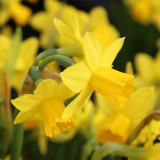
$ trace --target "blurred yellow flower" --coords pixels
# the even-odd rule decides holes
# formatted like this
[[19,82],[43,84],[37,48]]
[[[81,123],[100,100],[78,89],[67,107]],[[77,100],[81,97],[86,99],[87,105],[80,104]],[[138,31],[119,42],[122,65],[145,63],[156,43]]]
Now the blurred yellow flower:
[[131,0],[133,1],[129,0],[124,0],[126,4],[126,5],[130,7],[130,10],[132,15],[136,20],[145,24],[151,23],[155,24],[158,29],[160,30],[160,1],[158,0]]
[[[30,66],[32,65],[34,58],[37,52],[38,46],[38,41],[36,38],[32,37],[23,41],[20,45],[20,49],[17,60],[16,61],[16,65],[14,70],[13,79],[11,80],[11,84],[18,92],[20,91],[27,74]],[[4,45],[0,45],[0,54],[1,52],[0,59],[0,69],[4,69],[6,63],[9,58],[14,54],[11,48],[11,43],[12,39],[7,37],[8,36],[0,35],[0,43]]]
[[159,50],[154,60],[154,58],[153,58],[149,55],[145,53],[138,53],[135,58],[135,65],[138,73],[137,74],[135,77],[136,88],[137,87],[148,85],[152,85],[156,87],[158,87],[160,82],[160,52]]
[[28,22],[30,18],[32,13],[31,9],[24,5],[20,3],[20,0],[4,0],[6,1],[2,1],[2,4],[0,12],[1,17],[0,22],[0,26],[2,26],[7,22],[10,17],[14,19],[13,20],[17,23],[16,24],[23,26],[25,26]]
[[66,16],[68,19],[68,15],[70,18],[71,13],[78,11],[73,6],[64,4],[65,3],[60,2],[56,0],[46,0],[45,2],[44,0],[45,11],[43,11],[39,12],[32,16],[30,23],[32,27],[41,32],[40,39],[40,43],[42,47],[46,48],[50,48],[57,44],[58,39],[58,35],[54,25],[53,24],[53,18],[62,18],[65,22]]
[[26,94],[14,100],[12,100],[12,104],[18,109],[20,110],[20,111],[16,118],[14,123],[22,123],[34,115],[38,113],[42,118],[44,124],[45,130],[46,135],[50,137],[51,137],[60,133],[67,130],[75,125],[75,122],[73,118],[64,119],[62,118],[62,114],[65,108],[63,101],[68,98],[73,96],[73,94],[70,90],[65,87],[63,83],[59,84],[58,85],[56,81],[50,79],[44,80],[43,80],[37,87],[33,95],[31,94]]
[[36,55],[38,48],[38,46],[39,44],[37,39],[33,37],[32,37],[30,38],[29,38],[25,40],[21,43],[19,55],[17,61],[16,60],[15,72],[13,76],[13,79],[11,85],[18,91],[20,91],[24,81],[28,72],[29,68],[32,64]]
[[58,19],[54,19],[54,23],[60,35],[59,40],[59,45],[61,46],[65,46],[70,45],[74,43],[78,40],[85,35],[85,33],[89,31],[93,33],[104,46],[108,45],[111,41],[119,37],[119,34],[115,27],[110,24],[108,19],[106,10],[102,7],[96,7],[92,9],[86,21],[82,23],[81,20],[82,16],[84,16],[83,14],[77,13],[76,15],[76,12],[71,14],[71,16],[68,16],[67,19],[68,21],[66,22],[62,20]]
[[119,72],[113,69],[112,68],[112,63],[122,46],[125,39],[121,38],[116,40],[111,43],[104,49],[103,45],[97,40],[95,36],[90,33],[86,33],[84,37],[83,43],[84,53],[84,60],[76,64],[69,67],[62,72],[61,75],[62,80],[68,88],[77,93],[81,91],[77,98],[68,105],[64,111],[63,117],[67,118],[73,115],[77,112],[81,110],[90,97],[94,90],[104,95],[110,99],[119,107],[130,98],[131,93],[134,87],[134,77],[131,75]]
[[155,97],[155,93],[153,87],[142,87],[144,88],[140,88],[133,92],[133,94],[130,100],[126,103],[125,103],[123,108],[119,109],[105,97],[99,94],[97,94],[97,104],[99,108],[100,109],[106,114],[106,118],[109,118],[105,121],[107,122],[102,121],[103,123],[99,129],[98,132],[97,141],[101,142],[99,143],[104,143],[109,141],[116,142],[124,143],[129,135],[141,120],[153,109],[154,105]]
[[8,57],[10,53],[9,47],[11,42],[11,41],[7,36],[0,34],[0,45],[1,43],[0,48],[0,70],[2,70],[2,68],[3,68]]

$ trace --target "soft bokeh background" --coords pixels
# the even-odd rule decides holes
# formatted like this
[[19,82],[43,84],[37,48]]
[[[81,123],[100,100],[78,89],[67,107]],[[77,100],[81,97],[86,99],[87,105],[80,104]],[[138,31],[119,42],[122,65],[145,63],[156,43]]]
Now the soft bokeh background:
[[[105,7],[108,12],[109,19],[111,23],[112,24],[116,27],[122,37],[126,37],[124,45],[122,49],[118,55],[114,63],[114,68],[115,68],[121,71],[124,71],[125,65],[127,61],[129,61],[133,62],[134,60],[135,54],[139,52],[145,52],[153,56],[157,53],[158,50],[156,46],[156,42],[159,37],[160,39],[160,33],[156,27],[152,24],[143,25],[138,22],[135,21],[130,14],[129,9],[124,5],[122,0],[63,0],[67,3],[73,5],[79,9],[89,12],[93,7],[97,6],[101,6]],[[25,39],[31,36],[39,36],[39,32],[31,28],[32,27],[28,25],[23,28],[23,38]],[[33,13],[35,13],[41,10],[44,10],[43,4],[43,0],[39,0],[39,2],[33,5],[25,1],[22,1],[22,3],[32,8]],[[7,23],[12,26],[13,30],[15,30],[16,24],[11,20]]]
[[[116,27],[122,37],[126,37],[124,45],[122,49],[118,55],[114,63],[114,67],[120,71],[125,71],[125,65],[127,61],[134,62],[134,58],[137,52],[146,52],[154,57],[158,50],[156,46],[156,42],[159,37],[160,39],[160,33],[156,27],[152,24],[144,25],[137,22],[132,18],[127,7],[123,3],[123,1],[119,0],[65,0],[65,2],[73,5],[82,10],[89,11],[96,6],[102,6],[107,9],[109,18],[111,23]],[[63,145],[49,142],[48,147],[47,156],[41,156],[39,152],[37,141],[34,137],[34,134],[29,131],[25,133],[25,136],[23,148],[23,152],[24,160],[51,160],[49,159],[56,160],[61,160],[65,159],[72,160],[79,160],[81,153],[81,146],[84,144],[85,140],[81,135],[77,135],[69,142],[64,143]],[[23,40],[31,36],[39,37],[39,32],[31,28],[32,27],[28,25],[23,28]],[[33,9],[33,14],[41,10],[44,10],[43,5],[43,0],[39,0],[36,4],[31,4],[23,0],[22,3],[28,6]],[[13,31],[15,30],[16,26],[14,22],[11,20],[7,23],[12,26]],[[41,47],[38,52],[42,51]]]

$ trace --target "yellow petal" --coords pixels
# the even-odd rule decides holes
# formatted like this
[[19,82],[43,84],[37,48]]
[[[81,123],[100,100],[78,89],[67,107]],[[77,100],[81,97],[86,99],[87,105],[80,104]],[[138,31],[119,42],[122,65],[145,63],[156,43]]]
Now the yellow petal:
[[125,105],[124,111],[125,109],[125,111],[130,117],[133,121],[133,122],[136,121],[141,120],[143,118],[153,109],[155,101],[155,91],[153,87],[144,87],[137,89],[133,94],[130,100],[131,101],[128,101]]
[[74,92],[77,93],[81,91],[84,87],[85,86],[86,86],[90,79],[91,75],[91,74],[90,70],[89,70],[84,62],[85,61],[82,61],[78,63],[69,67],[62,72],[61,75],[62,80],[66,86]]
[[62,8],[62,4],[58,1],[54,0],[46,0],[44,4],[45,9],[51,13],[52,13],[53,16],[53,12],[55,15],[60,8],[61,6]]
[[107,97],[108,98],[118,107],[122,107],[124,102],[128,101],[130,97],[134,87],[134,76],[124,73],[117,71],[116,70],[104,67],[99,67],[92,75],[92,77],[90,81],[90,84],[91,88]]
[[70,20],[70,24],[72,28],[72,29],[74,32],[74,34],[77,40],[81,38],[79,26],[79,23],[77,15],[73,13],[71,16]]
[[95,30],[98,26],[103,25],[107,23],[109,23],[108,20],[108,16],[105,8],[103,7],[95,7],[91,10],[90,14],[90,18],[91,16],[90,21],[90,25],[89,29],[90,28],[89,30],[91,31]]
[[35,108],[35,109],[39,107],[41,103],[41,99],[40,99],[37,97],[33,95],[29,94],[26,94],[13,100],[11,100],[11,102],[18,110],[23,111],[28,111],[34,108]]
[[56,96],[61,99],[64,100],[65,100],[75,95],[74,94],[74,93],[63,84],[65,83],[60,83],[59,85],[59,89]]
[[12,5],[10,10],[12,18],[13,18],[18,25],[20,25],[25,26],[28,22],[32,13],[31,9],[26,6],[23,5],[19,3],[15,3],[17,4]]
[[107,115],[105,116],[110,116],[118,110],[117,108],[109,99],[102,95],[98,93],[96,93],[96,98],[97,106]]
[[72,44],[76,41],[76,38],[72,29],[73,28],[71,28],[66,24],[62,21],[60,19],[54,18],[54,23],[56,27],[56,28],[58,31],[61,37],[62,38],[64,39],[60,39],[67,45]]
[[16,64],[16,70],[14,76],[13,74],[12,86],[18,90],[19,91],[21,90],[22,86],[28,72],[29,68],[32,64],[38,48],[38,41],[37,39],[32,37],[33,38],[29,38],[22,43],[19,56],[17,61]]
[[116,57],[118,53],[122,47],[124,42],[124,38],[119,38],[113,41],[105,48],[104,55],[102,61],[102,66],[111,66],[111,65]]
[[8,20],[10,16],[10,12],[9,14],[8,10],[6,10],[6,8],[1,7],[0,14],[1,15],[0,22],[0,26],[3,26]]
[[71,117],[77,112],[81,111],[81,110],[85,105],[88,101],[93,91],[93,90],[88,87],[87,87],[85,88],[84,88],[81,92],[77,97],[77,98],[72,101],[65,109],[62,116],[63,118],[67,118]]
[[26,39],[28,40],[23,41],[21,46],[19,58],[23,60],[25,62],[30,63],[25,65],[29,65],[28,66],[32,64],[33,61],[35,56],[36,56],[36,53],[38,49],[38,45],[39,43],[37,38],[32,37],[30,38]]
[[37,113],[38,113],[38,110],[29,110],[31,111],[27,111],[23,112],[25,111],[20,111],[16,117],[15,122],[14,120],[14,124],[21,123],[22,123],[29,119]]
[[34,92],[34,95],[41,98],[42,99],[48,99],[56,95],[58,90],[58,85],[56,81],[49,79],[45,79],[47,80],[43,80],[42,83],[41,81]]
[[96,69],[100,63],[101,57],[103,53],[103,49],[104,49],[102,45],[94,35],[88,32],[88,33],[85,34],[83,43],[84,49],[84,57],[87,64],[90,69],[91,71],[92,69],[92,71]]
[[154,62],[151,56],[144,53],[139,53],[141,54],[137,54],[135,58],[135,63],[137,71],[143,78],[150,80],[152,80],[154,75],[154,71],[153,73],[154,69],[153,66]]
[[102,25],[102,26],[97,27],[95,31],[93,33],[96,37],[103,45],[104,46],[106,47],[108,44],[108,43],[112,41],[112,38],[110,33],[106,25]]
[[40,125],[40,121],[41,123],[40,119],[39,114],[36,114],[30,118],[29,119],[25,121],[24,126],[24,130],[30,130],[37,129]]
[[44,12],[39,12],[35,14],[34,14],[31,19],[30,22],[31,26],[36,29],[40,31],[42,31],[48,29],[48,28],[51,24],[51,21],[49,17],[49,14]]
[[160,76],[160,69],[159,71],[160,65],[160,49],[159,51],[156,55],[154,66],[155,73],[157,77],[155,78],[159,78]]

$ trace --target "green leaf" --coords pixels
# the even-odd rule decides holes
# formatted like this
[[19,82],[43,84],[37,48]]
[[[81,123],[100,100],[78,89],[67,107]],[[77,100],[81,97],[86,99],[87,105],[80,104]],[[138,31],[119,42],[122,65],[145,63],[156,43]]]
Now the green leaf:
[[82,155],[81,160],[88,160],[89,156],[93,153],[92,152],[98,148],[99,148],[100,144],[94,139],[96,138],[92,139],[85,144],[82,151]]
[[16,62],[18,58],[20,50],[20,47],[22,39],[22,32],[21,28],[18,27],[16,30],[11,43],[10,50],[11,51],[8,59],[6,63],[4,68],[8,75],[9,82],[11,83],[13,77],[14,71],[15,73]]
[[100,147],[93,155],[91,159],[92,160],[101,160],[102,158],[107,156],[110,155],[110,154],[119,156],[124,157],[130,158],[130,160],[147,160],[148,158],[148,153],[147,149],[142,148],[138,147],[130,146],[125,144],[121,144],[109,142],[105,144]]

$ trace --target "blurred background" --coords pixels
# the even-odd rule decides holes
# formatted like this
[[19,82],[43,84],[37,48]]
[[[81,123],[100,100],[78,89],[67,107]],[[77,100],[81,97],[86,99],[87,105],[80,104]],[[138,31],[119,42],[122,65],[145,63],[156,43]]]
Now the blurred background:
[[[105,7],[108,13],[109,19],[111,24],[114,25],[119,32],[121,37],[126,37],[125,42],[122,49],[114,62],[114,68],[115,68],[121,71],[124,71],[126,62],[129,61],[133,62],[134,60],[135,54],[139,52],[144,52],[149,54],[153,56],[157,53],[158,49],[156,46],[156,42],[159,37],[160,39],[160,33],[159,31],[154,24],[150,23],[147,24],[143,24],[138,22],[131,16],[129,8],[124,4],[124,1],[120,0],[60,0],[68,4],[70,4],[74,6],[78,9],[88,12],[94,7],[97,6],[101,6]],[[30,3],[26,0],[22,0],[21,4],[22,3],[32,9],[33,15],[37,12],[45,10],[44,9],[44,1],[40,0],[35,3]],[[31,36],[34,36],[39,37],[40,32],[39,32],[34,29],[33,29],[29,24],[24,27],[23,28],[23,39],[25,39]],[[15,22],[11,19],[6,23],[11,26],[14,32],[16,26]],[[42,50],[41,48],[40,51]]]
[[[154,24],[150,23],[145,24],[139,22],[132,17],[130,10],[128,6],[124,4],[124,1],[120,0],[64,0],[63,2],[74,6],[78,9],[88,12],[94,7],[99,6],[103,6],[107,10],[109,19],[111,24],[114,25],[119,32],[121,37],[126,37],[125,42],[122,49],[115,60],[113,64],[115,69],[125,72],[125,68],[126,62],[130,61],[134,64],[134,59],[136,54],[140,52],[144,52],[154,57],[158,51],[158,43],[157,41],[160,37],[160,33],[158,28]],[[38,146],[37,139],[35,139],[35,135],[32,132],[32,136],[30,136],[31,132],[27,131],[25,134],[23,149],[23,154],[24,160],[61,160],[65,159],[72,160],[79,160],[81,155],[82,147],[85,142],[85,139],[79,133],[71,140],[62,144],[49,142],[48,145],[47,155],[41,155]],[[23,0],[20,2],[31,9],[33,15],[40,11],[44,11],[44,0],[35,1],[35,3],[32,3],[32,0],[28,1],[29,0]],[[39,38],[40,32],[34,29],[28,24],[22,28],[23,34],[23,39],[33,36]],[[10,18],[5,25],[7,25],[11,27],[13,34],[17,26],[15,22]],[[38,53],[39,53],[45,49],[40,47]],[[1,32],[3,28],[1,25]],[[135,73],[136,71],[134,66]],[[1,14],[0,17],[1,19]]]

